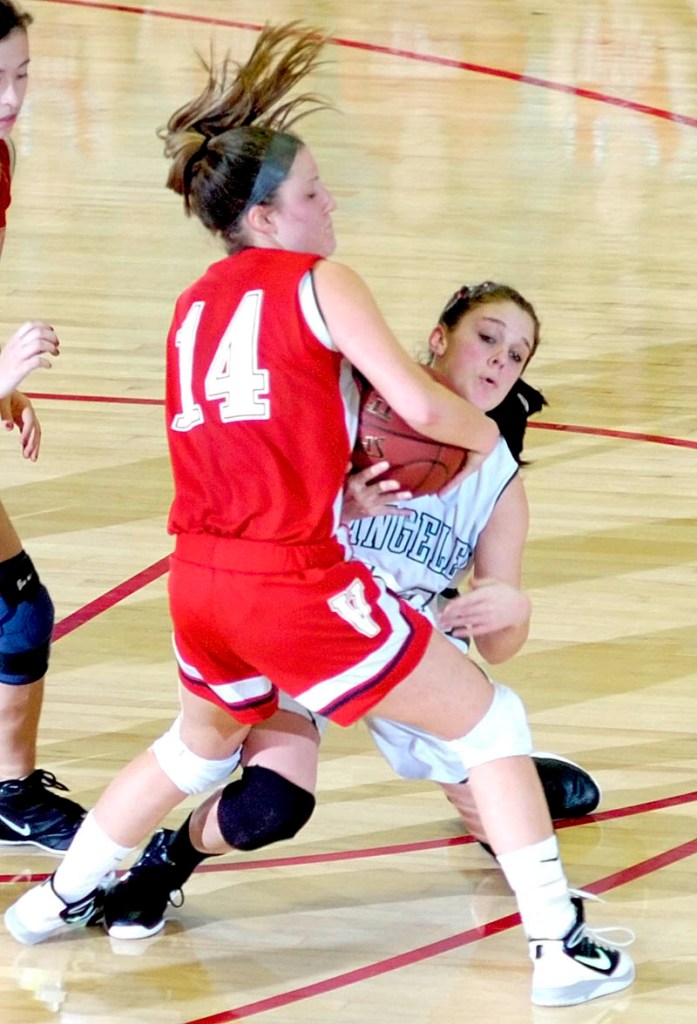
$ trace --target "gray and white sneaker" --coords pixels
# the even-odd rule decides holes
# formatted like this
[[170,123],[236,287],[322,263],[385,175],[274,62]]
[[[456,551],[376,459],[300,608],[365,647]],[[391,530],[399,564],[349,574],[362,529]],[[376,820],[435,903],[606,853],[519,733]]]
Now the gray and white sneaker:
[[[601,941],[600,933],[594,933],[585,925],[583,903],[579,897],[573,897],[572,902],[576,910],[576,920],[566,935],[559,939],[529,939],[530,956],[533,962],[532,1003],[542,1006],[562,1006],[573,1005],[615,993],[629,986],[635,978],[634,962],[628,954],[607,939],[605,943]],[[620,929],[625,932],[634,937],[627,929]]]
[[55,892],[52,876],[41,884],[32,888],[9,907],[4,916],[5,926],[17,941],[30,945],[38,943],[60,932],[97,923],[101,918],[103,910],[104,889],[97,888],[83,898],[72,903],[67,903]]

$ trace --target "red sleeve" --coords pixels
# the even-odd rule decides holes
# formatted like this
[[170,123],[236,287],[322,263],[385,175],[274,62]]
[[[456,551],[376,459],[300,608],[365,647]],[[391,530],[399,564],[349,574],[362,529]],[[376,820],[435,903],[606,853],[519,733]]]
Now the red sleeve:
[[8,144],[5,140],[0,140],[0,229],[6,227],[6,212],[11,202],[11,162]]

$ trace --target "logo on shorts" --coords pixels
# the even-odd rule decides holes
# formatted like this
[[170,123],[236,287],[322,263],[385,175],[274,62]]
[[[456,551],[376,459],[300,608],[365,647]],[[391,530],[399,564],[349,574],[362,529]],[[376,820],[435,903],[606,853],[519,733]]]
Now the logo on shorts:
[[353,628],[360,633],[370,638],[378,636],[381,630],[379,625],[372,617],[372,609],[365,596],[365,588],[363,582],[356,577],[345,590],[329,598],[327,602],[330,609],[341,617]]

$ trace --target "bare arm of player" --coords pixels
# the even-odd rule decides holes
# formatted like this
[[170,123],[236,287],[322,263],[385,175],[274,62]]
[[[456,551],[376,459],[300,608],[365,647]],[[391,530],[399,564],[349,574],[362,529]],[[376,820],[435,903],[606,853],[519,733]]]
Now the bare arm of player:
[[531,601],[521,589],[523,553],[528,531],[529,513],[524,486],[518,474],[510,483],[497,502],[484,530],[478,539],[474,559],[474,572],[470,591],[448,602],[441,612],[439,624],[444,629],[452,629],[456,636],[472,637],[481,656],[493,665],[507,660],[520,650],[528,636],[531,611]]
[[484,454],[490,453],[499,437],[498,429],[491,419],[466,401],[432,379],[400,345],[383,318],[370,291],[360,277],[344,265],[325,260],[317,263],[313,270],[315,289],[319,305],[333,341],[350,362],[360,370],[386,400],[415,430],[432,438]]

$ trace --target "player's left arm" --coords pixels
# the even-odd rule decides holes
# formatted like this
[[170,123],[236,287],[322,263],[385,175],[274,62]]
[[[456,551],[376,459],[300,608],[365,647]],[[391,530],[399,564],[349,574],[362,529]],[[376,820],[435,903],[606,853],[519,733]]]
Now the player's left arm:
[[529,526],[529,509],[522,480],[517,474],[499,498],[489,519],[477,542],[474,558],[474,568],[469,591],[448,602],[439,616],[439,625],[457,636],[473,638],[482,657],[491,664],[503,662],[519,651],[528,636],[532,603],[521,588],[523,554]]

